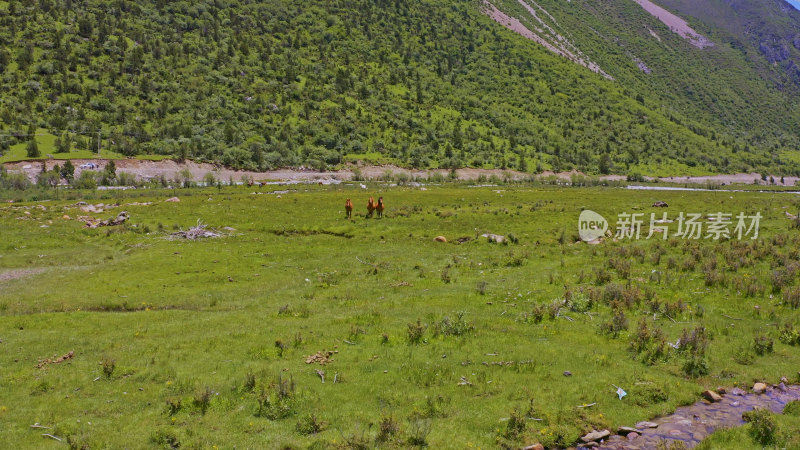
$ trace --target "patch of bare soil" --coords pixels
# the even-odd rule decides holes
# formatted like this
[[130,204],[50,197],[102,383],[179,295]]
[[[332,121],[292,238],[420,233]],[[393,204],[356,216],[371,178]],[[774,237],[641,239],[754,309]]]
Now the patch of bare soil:
[[[164,177],[168,180],[179,179],[179,172],[189,170],[195,181],[201,181],[207,173],[212,173],[216,178],[225,182],[229,181],[240,182],[244,179],[281,181],[289,182],[319,181],[325,184],[352,179],[354,175],[354,169],[348,168],[338,171],[317,171],[309,169],[281,169],[263,172],[236,170],[219,165],[189,161],[181,162],[171,160],[153,161],[129,159],[115,161],[117,172],[124,172],[134,175],[140,180],[149,180]],[[410,169],[387,165],[385,166],[366,166],[358,167],[361,176],[370,179],[378,179],[388,174],[397,175],[403,174],[411,178],[417,177],[426,178],[435,173],[439,173],[447,177],[449,169],[420,170]],[[509,177],[515,179],[526,178],[528,174],[511,170],[489,169],[460,169],[455,172],[460,180],[474,180],[483,175],[487,177],[494,175],[502,178]],[[44,163],[49,171],[57,164],[64,163],[56,160],[47,160],[43,161],[23,161],[4,164],[10,172],[24,173],[34,182]],[[95,159],[77,159],[72,161],[76,168],[75,176],[78,177],[83,169],[78,168],[82,165],[92,163],[102,172],[109,160]]]
[[39,274],[44,272],[48,269],[44,268],[31,268],[27,269],[14,269],[0,272],[0,282],[10,281],[27,277]]
[[[663,23],[672,31],[688,41],[694,46],[701,49],[708,47],[713,47],[714,43],[691,28],[685,20],[675,15],[663,8],[655,4],[648,0],[633,0],[638,4],[644,8],[644,9]],[[658,38],[652,30],[651,34]]]
[[[740,173],[736,174],[726,174],[707,176],[677,177],[670,177],[654,178],[653,180],[672,183],[701,184],[723,184],[727,185],[734,184],[758,184],[765,185],[769,183],[769,176],[767,181],[761,180],[761,175],[757,173]],[[781,186],[795,186],[800,178],[792,176],[787,176],[783,177],[783,184],[780,176],[773,176],[776,185]]]

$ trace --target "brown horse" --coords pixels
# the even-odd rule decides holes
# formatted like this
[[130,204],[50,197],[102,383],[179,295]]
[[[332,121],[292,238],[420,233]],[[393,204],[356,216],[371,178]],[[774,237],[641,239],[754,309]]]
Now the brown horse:
[[368,212],[366,217],[370,219],[373,215],[374,211],[376,207],[375,206],[374,198],[373,197],[369,197],[367,207]]
[[353,205],[350,198],[348,198],[345,205],[346,215],[347,219],[351,219],[352,215]]
[[377,214],[378,218],[382,218],[383,213],[384,209],[384,205],[382,197],[379,197],[376,207]]

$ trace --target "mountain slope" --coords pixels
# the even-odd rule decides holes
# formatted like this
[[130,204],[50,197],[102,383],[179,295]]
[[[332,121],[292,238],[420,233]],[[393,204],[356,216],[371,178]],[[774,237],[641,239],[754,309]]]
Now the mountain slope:
[[[776,89],[763,80],[747,58],[727,43],[700,51],[675,35],[633,1],[587,2],[495,0],[495,10],[535,29],[552,28],[546,39],[567,49],[596,73],[497,23],[486,15],[486,3],[471,0],[425,1],[381,0],[226,2],[113,1],[30,0],[0,4],[0,129],[20,137],[0,137],[0,149],[24,143],[26,130],[46,129],[57,136],[60,149],[96,147],[92,137],[100,129],[103,147],[125,154],[162,153],[260,169],[291,165],[331,166],[355,160],[423,167],[512,167],[532,171],[547,169],[665,175],[757,170],[796,171],[782,160],[795,157],[798,110],[791,107],[792,92]],[[698,31],[715,38],[720,31],[704,21]]]

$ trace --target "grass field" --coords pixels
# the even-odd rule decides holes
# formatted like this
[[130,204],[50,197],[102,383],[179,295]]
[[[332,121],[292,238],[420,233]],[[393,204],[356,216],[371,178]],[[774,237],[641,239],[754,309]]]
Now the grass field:
[[[548,446],[569,446],[590,429],[630,425],[697,400],[702,389],[798,378],[800,355],[791,334],[798,326],[800,240],[785,212],[797,213],[800,201],[794,194],[632,191],[616,188],[427,186],[426,190],[370,184],[366,191],[356,185],[273,187],[281,193],[254,195],[246,188],[90,193],[64,192],[54,201],[6,204],[0,210],[0,434],[8,448],[61,448],[63,444],[41,434],[57,436],[75,447],[292,448],[394,448],[425,444],[433,448],[492,448],[541,442]],[[584,207],[599,212],[613,223],[619,213],[669,213],[762,213],[757,240],[658,239],[577,244],[577,218]],[[126,210],[132,219],[124,226],[85,230],[75,203],[86,195],[91,203],[121,203],[96,217],[107,218]],[[194,241],[168,238],[171,232],[196,225],[199,220],[226,236]],[[384,219],[364,219],[367,196],[384,196],[387,206]],[[498,245],[476,235],[495,232],[517,242]],[[308,356],[331,350],[329,364],[306,363]],[[344,218],[343,203],[349,196],[357,206],[352,222]],[[73,351],[74,358],[37,367],[41,361]],[[695,333],[679,351],[671,348],[685,330]],[[745,438],[722,436],[714,439],[760,448]],[[797,421],[780,422],[797,435]],[[668,209],[650,207],[657,200],[667,201]],[[629,394],[618,400],[615,385]],[[177,193],[180,203],[163,202]],[[440,234],[450,242],[434,242]]]
[[[73,148],[72,151],[64,153],[57,153],[55,144],[57,137],[51,134],[47,134],[47,130],[42,129],[37,130],[38,135],[34,137],[41,154],[38,158],[32,158],[27,155],[26,147],[26,143],[18,143],[10,146],[8,150],[4,152],[0,152],[0,163],[12,162],[35,159],[48,159],[50,154],[55,159],[59,160],[74,159],[92,159],[96,158],[111,159],[126,159],[125,155],[103,148],[101,148],[99,157],[96,149],[82,150]],[[137,159],[150,160],[156,161],[171,158],[167,155],[148,155],[144,154],[135,156]]]

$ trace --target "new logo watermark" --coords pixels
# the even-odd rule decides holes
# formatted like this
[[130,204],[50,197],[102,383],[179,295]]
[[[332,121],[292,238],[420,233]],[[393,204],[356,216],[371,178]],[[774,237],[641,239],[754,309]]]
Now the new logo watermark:
[[608,229],[608,222],[602,215],[590,210],[584,210],[580,213],[578,226],[580,238],[584,241],[587,242],[593,241],[604,236]]
[[[617,217],[614,238],[620,240],[628,239],[632,240],[645,239],[650,239],[657,235],[664,240],[670,237],[685,239],[707,239],[714,240],[735,238],[741,240],[746,238],[757,239],[759,233],[760,221],[763,217],[760,212],[750,215],[741,212],[737,214],[719,212],[708,214],[680,212],[674,219],[670,219],[667,213],[663,213],[659,219],[655,213],[650,213],[647,221],[645,213],[620,213]],[[608,222],[602,215],[590,210],[585,210],[580,213],[578,227],[580,238],[587,243],[605,236],[609,228]],[[649,227],[646,234],[642,230],[649,221]]]

